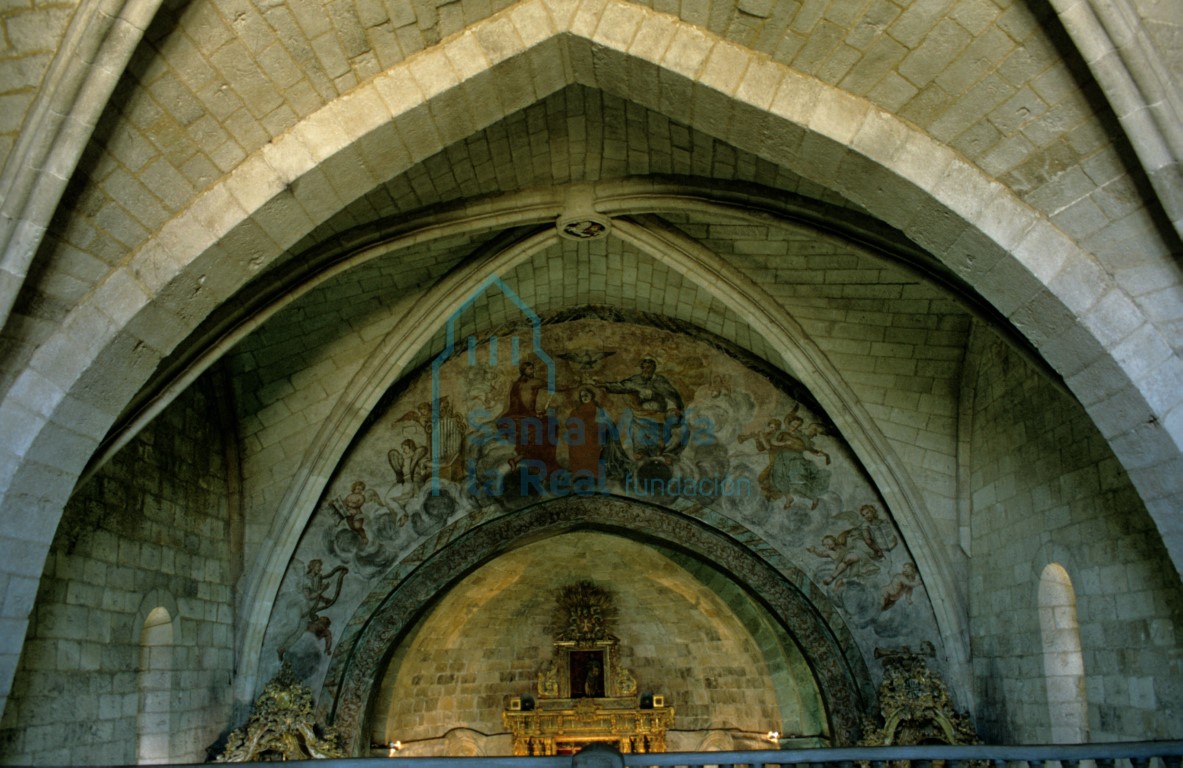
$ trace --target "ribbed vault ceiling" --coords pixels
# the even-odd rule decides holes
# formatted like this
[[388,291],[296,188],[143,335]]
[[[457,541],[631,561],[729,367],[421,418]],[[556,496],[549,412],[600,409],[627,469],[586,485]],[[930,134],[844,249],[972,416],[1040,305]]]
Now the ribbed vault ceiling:
[[[235,349],[234,364],[248,411],[269,407],[272,392],[282,392],[292,372],[347,349],[350,359],[365,358],[393,320],[392,314],[451,269],[521,235],[499,234],[496,222],[398,247],[381,245],[422,217],[451,209],[458,220],[481,201],[512,210],[518,194],[525,201],[541,200],[542,222],[522,226],[545,227],[573,184],[647,183],[687,196],[687,201],[636,203],[658,208],[662,219],[748,275],[792,314],[818,318],[810,327],[825,339],[853,311],[929,316],[910,323],[965,330],[966,312],[922,284],[915,270],[949,282],[948,271],[836,194],[781,168],[636,104],[582,85],[573,85],[449,147],[367,193],[310,233],[208,321],[160,369],[156,379],[124,413],[125,424],[176,378],[212,361],[228,339],[238,341],[262,319],[283,310]],[[600,304],[672,317],[718,336],[779,367],[785,363],[747,324],[702,290],[703,286],[615,239],[586,248],[557,243],[507,275],[525,301],[542,313],[567,307]],[[803,211],[809,224],[774,214],[761,223],[743,215],[769,203]],[[694,213],[695,200],[715,198],[739,206],[735,215]],[[870,250],[817,228],[846,232],[884,247]],[[464,331],[487,335],[501,322],[494,311],[485,327]],[[419,364],[442,348],[438,341],[418,353]],[[963,300],[975,301],[972,292],[954,281]],[[955,365],[961,353],[941,353]]]
[[627,100],[581,85],[572,85],[444,150],[370,192],[314,230],[289,251],[294,255],[332,241],[340,232],[351,232],[380,220],[404,217],[412,212],[462,200],[555,186],[648,176],[754,183],[775,190],[805,196],[834,206],[856,208],[838,194],[807,181],[796,174]]

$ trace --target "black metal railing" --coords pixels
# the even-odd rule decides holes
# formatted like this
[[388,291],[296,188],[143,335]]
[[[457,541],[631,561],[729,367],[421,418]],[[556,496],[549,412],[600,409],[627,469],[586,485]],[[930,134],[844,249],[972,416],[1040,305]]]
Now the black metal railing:
[[[1000,746],[996,745],[947,746],[943,745],[790,749],[728,752],[688,752],[616,754],[614,764],[628,768],[763,768],[790,766],[802,768],[1183,768],[1183,741],[1157,741],[1072,745]],[[375,768],[380,761],[382,768],[572,768],[581,764],[579,757],[567,756],[543,757],[380,757],[327,759],[308,762],[318,768]],[[581,763],[584,768],[608,768],[607,764],[598,761]],[[262,762],[238,765],[270,765]]]
[[[1157,741],[1153,742],[1121,742],[1097,744],[1011,746],[989,745],[954,746],[942,745],[792,749],[726,752],[684,752],[623,754],[618,759],[625,768],[763,768],[789,766],[806,768],[1183,768],[1183,741]],[[317,768],[373,768],[376,761],[383,762],[382,768],[571,768],[576,761],[571,755],[545,757],[429,757],[355,758],[316,761]],[[601,768],[599,761],[590,768]]]
[[985,745],[958,746],[938,745],[801,749],[737,752],[642,754],[622,755],[625,768],[701,768],[705,766],[763,768],[770,766],[798,766],[804,768],[888,768],[899,766],[917,768],[1180,768],[1183,763],[1183,741],[1166,742],[1112,743],[1102,744],[1013,746]]

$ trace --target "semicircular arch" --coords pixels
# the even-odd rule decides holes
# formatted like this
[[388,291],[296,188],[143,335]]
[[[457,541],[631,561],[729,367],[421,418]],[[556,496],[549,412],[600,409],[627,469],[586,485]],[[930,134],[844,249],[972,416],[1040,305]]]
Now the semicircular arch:
[[566,497],[544,502],[495,518],[455,536],[440,535],[422,545],[417,566],[398,581],[377,587],[362,604],[341,635],[317,705],[341,734],[350,752],[357,752],[368,731],[369,710],[380,680],[383,663],[404,632],[410,630],[428,605],[475,568],[521,545],[575,530],[595,529],[649,542],[710,562],[767,610],[793,639],[815,675],[834,739],[840,744],[854,743],[862,715],[875,700],[874,686],[862,654],[840,616],[805,575],[771,550],[758,554],[739,542],[745,531],[735,523],[728,532],[682,513],[620,497]]

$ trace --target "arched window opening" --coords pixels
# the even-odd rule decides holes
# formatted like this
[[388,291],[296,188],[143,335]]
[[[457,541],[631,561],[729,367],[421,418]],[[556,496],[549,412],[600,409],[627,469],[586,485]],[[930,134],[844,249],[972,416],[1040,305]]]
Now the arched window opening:
[[1057,563],[1046,565],[1041,575],[1038,598],[1043,649],[1044,672],[1047,689],[1052,742],[1062,744],[1088,742],[1088,725],[1087,702],[1083,659],[1074,588],[1066,570]]
[[170,745],[173,662],[173,625],[169,610],[157,606],[148,614],[140,634],[139,699],[137,726],[137,763],[142,764],[156,764],[171,762]]

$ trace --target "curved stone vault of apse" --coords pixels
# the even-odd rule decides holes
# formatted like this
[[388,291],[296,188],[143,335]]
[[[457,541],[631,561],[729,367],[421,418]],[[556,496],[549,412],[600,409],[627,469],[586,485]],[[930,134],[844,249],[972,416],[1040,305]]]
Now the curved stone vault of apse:
[[[616,618],[608,632],[618,639],[616,662],[630,672],[639,693],[665,694],[665,706],[675,706],[676,721],[666,740],[667,751],[700,751],[704,741],[726,736],[753,750],[768,747],[767,731],[824,743],[829,734],[814,675],[794,642],[763,608],[726,575],[689,555],[610,533],[582,529],[519,546],[478,567],[433,604],[398,643],[384,668],[370,719],[370,744],[404,743],[399,756],[453,754],[441,732],[460,721],[468,733],[484,734],[485,754],[510,754],[511,748],[502,717],[505,698],[537,693],[537,672],[550,660],[562,660],[553,633],[560,592],[575,583],[589,581],[610,593]],[[422,707],[423,700],[456,702],[453,710]]]

